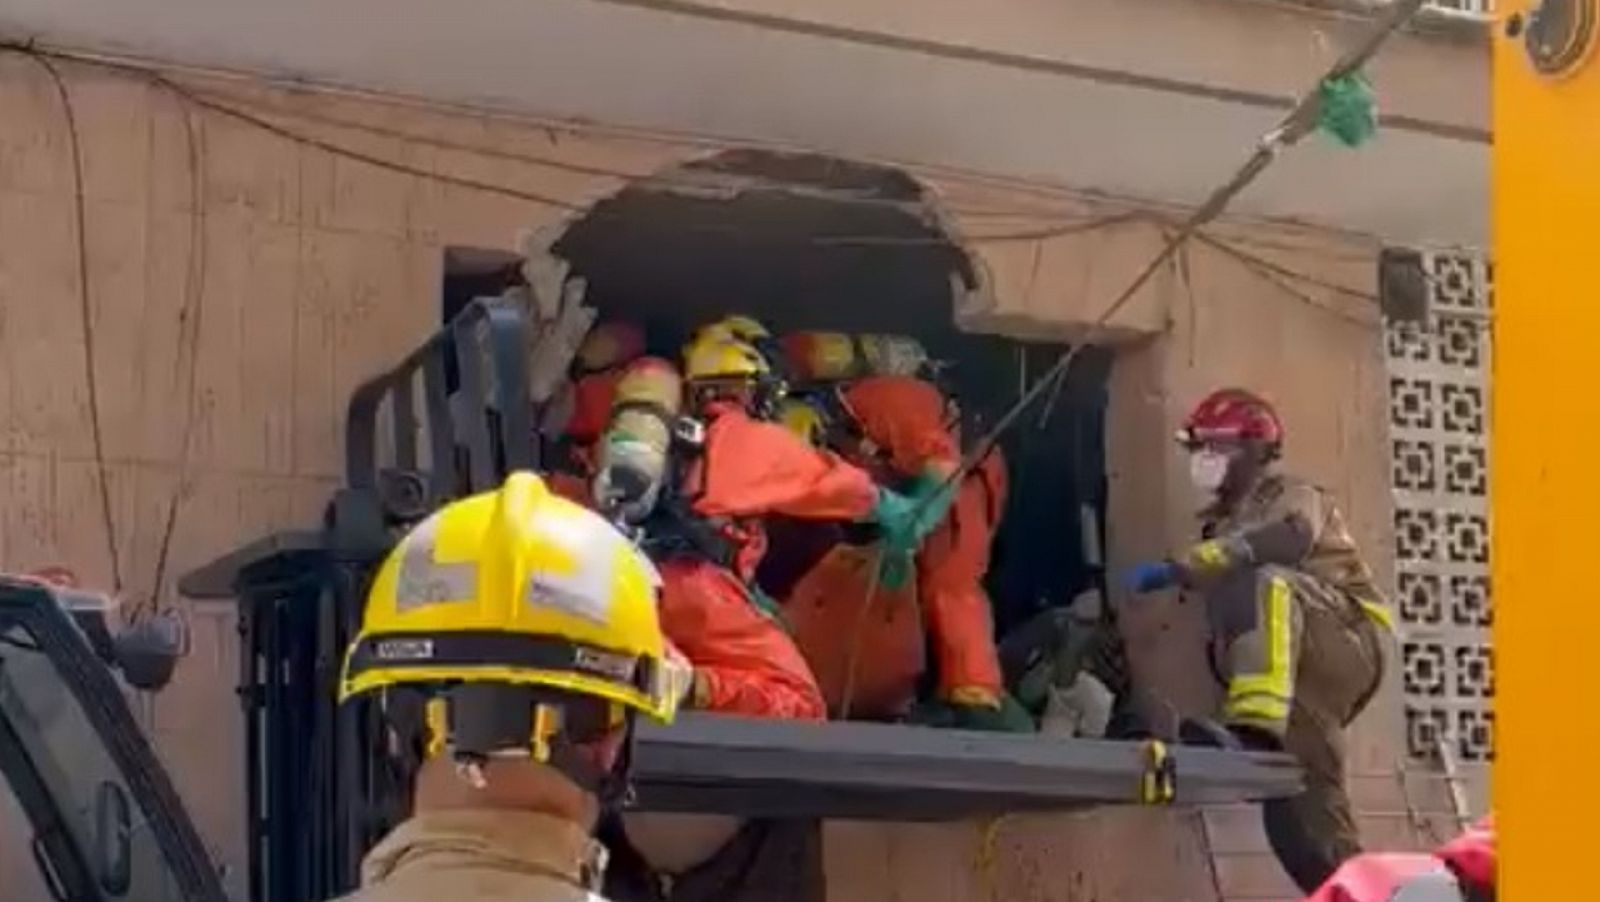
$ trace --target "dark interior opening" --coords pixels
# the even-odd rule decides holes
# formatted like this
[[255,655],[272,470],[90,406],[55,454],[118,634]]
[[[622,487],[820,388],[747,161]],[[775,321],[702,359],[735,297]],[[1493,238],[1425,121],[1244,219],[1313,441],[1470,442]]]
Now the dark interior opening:
[[[920,184],[899,170],[820,156],[733,150],[625,188],[575,221],[553,247],[588,284],[588,300],[606,317],[627,317],[645,326],[653,353],[675,358],[688,334],[700,324],[734,312],[756,317],[776,333],[807,329],[914,335],[942,362],[963,410],[963,434],[969,446],[1053,364],[1065,346],[959,332],[954,321],[952,281],[973,285],[973,262],[933,216]],[[1086,558],[1085,546],[1100,547],[1105,503],[1103,432],[1109,352],[1091,349],[1079,356],[1053,402],[1032,408],[1000,441],[1011,479],[1005,519],[995,544],[989,582],[1001,633],[1046,607],[1066,605],[1081,590],[1098,585],[1102,575]],[[496,293],[517,278],[515,268],[461,253],[458,262],[446,267],[443,313],[447,317],[474,296]],[[1084,537],[1085,523],[1099,535]]]

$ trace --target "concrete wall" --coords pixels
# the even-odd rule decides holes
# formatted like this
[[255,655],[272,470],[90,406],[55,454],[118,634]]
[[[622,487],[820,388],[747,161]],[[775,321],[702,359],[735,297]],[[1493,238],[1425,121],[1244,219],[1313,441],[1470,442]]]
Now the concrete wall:
[[[180,606],[193,622],[195,643],[172,688],[138,706],[204,832],[240,887],[243,860],[233,618],[228,606],[183,604],[171,586],[182,571],[263,532],[312,522],[338,477],[342,404],[352,385],[411,346],[435,325],[443,247],[514,248],[518,231],[561,215],[559,207],[376,168],[297,143],[226,116],[185,107],[171,93],[124,74],[67,67],[83,147],[90,324],[114,536],[124,598]],[[1163,550],[1187,534],[1188,505],[1167,435],[1184,406],[1215,381],[1247,381],[1279,398],[1294,438],[1290,457],[1344,497],[1359,534],[1386,567],[1382,392],[1371,302],[1342,298],[1297,299],[1221,252],[1195,249],[1185,271],[1166,272],[1112,325],[1130,348],[1117,366],[1113,418],[1113,553],[1120,562]],[[69,143],[56,93],[40,67],[16,55],[0,59],[0,285],[0,566],[18,569],[63,562],[89,582],[110,585],[112,573],[89,419]],[[831,826],[827,848],[831,899],[1266,899],[1275,869],[1239,812],[1123,812],[1005,819],[995,825]],[[528,163],[528,156],[644,175],[708,149],[445,113],[391,103],[226,83],[201,86],[295,116],[281,121],[319,138],[420,168],[581,203],[617,189],[621,179]],[[1156,225],[1136,224],[1043,240],[978,243],[995,295],[971,313],[973,323],[1032,333],[1070,333],[1111,298],[1159,238]],[[975,236],[1095,214],[1100,207],[1066,194],[943,177],[935,183],[963,232]],[[1132,621],[1138,668],[1185,708],[1205,701],[1176,689],[1196,685],[1192,612],[1158,607]],[[1300,269],[1370,290],[1373,248],[1276,230],[1246,229],[1222,238]],[[1351,759],[1370,809],[1394,805],[1386,763],[1396,759],[1398,711],[1384,704],[1364,721]],[[169,508],[177,505],[166,573],[156,576]],[[1388,841],[1392,819],[1372,820],[1375,841]],[[370,126],[413,134],[412,140],[374,134]]]

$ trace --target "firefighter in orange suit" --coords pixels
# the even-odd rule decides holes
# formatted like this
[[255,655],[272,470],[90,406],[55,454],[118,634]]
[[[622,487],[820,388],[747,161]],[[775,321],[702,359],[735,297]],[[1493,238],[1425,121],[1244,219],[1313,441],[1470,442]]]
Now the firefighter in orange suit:
[[1333,500],[1322,489],[1277,470],[1284,432],[1276,412],[1262,398],[1241,389],[1223,389],[1205,398],[1188,417],[1178,437],[1190,456],[1191,481],[1211,499],[1202,513],[1202,541],[1173,559],[1136,567],[1131,580],[1134,591],[1154,591],[1178,584],[1203,598],[1211,625],[1217,669],[1226,686],[1221,728],[1203,720],[1185,722],[1185,740],[1291,752],[1304,768],[1305,786],[1298,796],[1264,803],[1267,838],[1285,869],[1303,890],[1310,893],[1345,860],[1362,851],[1344,780],[1344,731],[1375,694],[1382,677],[1389,620],[1382,597]]
[[[994,638],[991,605],[982,582],[988,570],[991,543],[1003,509],[1006,490],[1005,468],[998,452],[992,451],[981,465],[961,479],[949,514],[926,540],[916,559],[917,588],[935,657],[938,698],[957,712],[956,725],[1024,729],[1032,727],[1013,713],[1008,722],[997,723],[981,712],[1000,712],[1005,696]],[[883,469],[892,484],[943,485],[961,464],[957,439],[946,423],[946,399],[930,382],[908,376],[880,375],[857,380],[842,391],[843,405],[860,437],[856,445],[862,463],[870,460]]]
[[733,572],[734,547],[690,507],[676,490],[684,459],[696,453],[674,429],[681,421],[682,378],[670,361],[647,356],[629,367],[618,382],[610,425],[600,451],[600,471],[593,494],[602,509],[639,527],[644,548],[656,562],[662,576],[661,619],[664,633],[695,669],[690,706],[728,714],[794,719],[823,719],[826,710],[808,666],[781,625],[755,603],[745,583]]
[[[783,614],[796,643],[810,665],[828,705],[831,717],[897,722],[911,713],[926,666],[927,652],[922,612],[914,578],[889,587],[876,571],[882,551],[875,530],[841,523],[783,518],[770,523],[776,539],[761,572],[781,601]],[[780,423],[817,448],[837,440],[837,405],[789,396],[780,407]]]
[[636,324],[621,320],[608,320],[592,327],[577,350],[574,361],[570,412],[561,434],[565,460],[552,470],[547,482],[558,495],[586,504],[589,500],[589,482],[593,475],[595,447],[608,422],[617,383],[627,365],[641,356],[645,349],[645,334]]
[[[714,326],[701,332],[685,351],[686,391],[676,393],[676,375],[663,360],[648,359],[654,378],[645,379],[646,360],[638,363],[619,387],[613,423],[604,443],[595,494],[602,506],[641,526],[669,584],[664,594],[664,619],[669,636],[699,669],[714,661],[724,666],[723,677],[704,680],[696,699],[712,709],[786,717],[823,716],[824,708],[810,671],[775,617],[775,606],[751,584],[767,540],[761,518],[774,514],[830,520],[873,520],[894,537],[896,553],[908,559],[932,525],[915,500],[876,487],[869,475],[832,454],[812,448],[778,424],[760,417],[773,413],[780,390],[771,380],[773,370],[756,346]],[[676,404],[679,397],[687,397],[693,418],[683,418]],[[798,704],[799,676],[806,683],[805,706]]]
[[736,545],[734,569],[745,580],[751,579],[767,545],[760,518],[774,514],[807,519],[873,522],[883,531],[893,559],[906,562],[946,513],[954,495],[931,486],[921,497],[910,497],[878,486],[870,474],[830,452],[812,447],[773,420],[786,387],[774,364],[778,353],[762,327],[747,318],[737,317],[703,329],[685,350],[685,373],[689,410],[704,426],[704,446],[683,487],[698,515],[717,523]]

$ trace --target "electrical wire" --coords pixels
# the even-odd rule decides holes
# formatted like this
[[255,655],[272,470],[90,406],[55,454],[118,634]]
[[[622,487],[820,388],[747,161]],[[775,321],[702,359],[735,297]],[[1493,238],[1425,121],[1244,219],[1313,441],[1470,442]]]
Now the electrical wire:
[[502,196],[570,211],[581,212],[588,209],[587,205],[544,194],[486,181],[431,171],[342,146],[286,127],[259,116],[210,99],[155,71],[148,74],[152,82],[198,107],[244,123],[289,141],[395,173],[426,179],[458,187]]
[[[926,203],[894,201],[840,189],[809,187],[779,180],[708,172],[702,177],[637,172],[579,163],[543,156],[483,147],[318,113],[267,107],[266,115],[286,116],[413,143],[602,178],[615,178],[632,184],[704,190],[741,187],[778,191],[818,200],[893,209],[916,217],[926,213]],[[286,140],[337,156],[405,175],[595,215],[593,206],[489,181],[450,175],[383,158],[275,123],[262,114],[260,106],[185,86],[156,70],[76,54],[0,44],[36,58],[47,57],[101,67],[143,79],[202,109],[240,121]],[[863,235],[812,235],[803,240],[815,246],[907,247],[1040,241],[1100,230],[1135,222],[1161,222],[1167,219],[1152,210],[1134,209],[1096,217],[1066,217],[1067,221],[1034,228],[946,237]],[[951,205],[950,210],[961,215],[1000,218],[1061,219],[1063,214],[1038,211],[968,210]],[[723,232],[734,237],[749,235],[742,229],[695,223],[690,230]]]
[[1261,266],[1245,255],[1234,257],[1247,271],[1305,305],[1326,314],[1361,327],[1373,327],[1379,324],[1377,319],[1365,319],[1322,302],[1271,270]]
[[1198,241],[1214,248],[1239,260],[1272,272],[1282,277],[1317,287],[1339,294],[1365,301],[1377,302],[1380,298],[1372,292],[1354,288],[1324,279],[1311,274],[1295,270],[1256,254],[1244,250],[1230,243],[1203,232],[1197,232],[1194,237]]
[[106,546],[111,568],[113,591],[119,594],[123,587],[120,553],[116,532],[100,411],[99,386],[96,365],[96,345],[87,236],[85,170],[75,105],[69,89],[56,64],[44,55],[28,54],[47,74],[54,86],[67,130],[73,175],[74,225],[76,246],[80,323],[83,348],[85,385],[92,445]]
[[[632,186],[701,190],[726,188],[774,191],[826,202],[897,210],[917,217],[926,211],[926,201],[903,201],[884,198],[871,191],[812,185],[757,175],[709,170],[671,170],[641,171],[607,167],[525,152],[499,149],[360,121],[355,119],[232,96],[213,91],[195,91],[197,95],[258,115],[275,115],[449,151],[595,177],[616,179]],[[1088,217],[1051,210],[994,207],[978,208],[948,202],[941,207],[964,217],[1078,221]],[[1110,202],[1099,196],[1095,202],[1102,206]],[[1048,230],[1040,237],[1051,237]]]
[[946,479],[939,490],[920,502],[925,507],[937,496],[950,491],[990,453],[1001,437],[1033,402],[1062,381],[1075,358],[1138,293],[1198,230],[1221,214],[1230,202],[1272,163],[1283,149],[1290,147],[1316,129],[1321,107],[1320,86],[1328,81],[1345,77],[1357,71],[1399,27],[1414,16],[1425,0],[1394,0],[1384,15],[1357,45],[1340,56],[1313,87],[1300,97],[1275,128],[1262,137],[1248,159],[1173,231],[1157,254],[1137,273],[1127,287],[1091,321],[1082,338],[1060,355],[1056,363],[1003,414]]
[[[619,179],[632,186],[707,190],[744,188],[779,192],[818,201],[892,210],[920,219],[927,213],[927,201],[895,201],[840,189],[818,188],[773,179],[708,172],[702,179],[664,173],[636,173],[469,145],[391,129],[296,112],[292,116],[401,140],[597,177]],[[283,127],[246,108],[219,100],[213,95],[181,87],[164,76],[152,73],[152,80],[190,102],[324,152],[422,178],[548,204],[593,215],[593,206],[534,194],[499,184],[436,173],[381,158]],[[965,242],[980,243],[1041,240],[1090,231],[1150,217],[1143,210],[1126,212],[1024,230],[964,236]],[[957,242],[945,237],[858,235],[807,236],[806,243],[821,246],[949,246]],[[739,228],[694,224],[686,228],[697,231],[723,231],[733,235],[745,234]],[[976,216],[1041,218],[1039,213],[1014,213],[995,209]]]
[[160,612],[160,601],[181,506],[190,492],[192,445],[199,407],[198,374],[199,345],[202,327],[204,281],[206,270],[206,225],[204,137],[189,107],[182,110],[185,131],[190,181],[191,219],[189,259],[180,321],[179,354],[186,364],[185,412],[181,431],[176,483],[169,497],[149,597],[151,610]]
[[[225,95],[212,91],[195,91],[196,95],[254,114],[284,117],[418,145],[581,175],[624,181],[631,187],[683,188],[688,190],[749,189],[777,191],[817,200],[842,204],[895,209],[915,215],[923,209],[921,202],[888,200],[871,191],[809,185],[760,176],[711,170],[679,171],[647,171],[613,168],[520,151],[507,150],[443,138],[333,115]],[[1025,215],[1012,211],[995,210],[979,212],[961,211],[970,215],[999,217]]]
[[[283,116],[417,144],[601,178],[613,178],[635,186],[705,191],[748,189],[774,191],[825,202],[889,209],[925,220],[930,201],[896,201],[846,189],[809,186],[782,180],[709,171],[692,176],[667,172],[643,173],[479,146],[303,110],[285,110],[189,87],[154,69],[84,55],[15,44],[0,44],[0,49],[99,67],[148,81],[190,103],[303,146],[400,174],[593,215],[596,209],[589,203],[572,201],[499,183],[432,171],[365,152],[273,122],[268,116]],[[971,209],[952,204],[943,208],[964,217],[1041,219],[1053,220],[1051,225],[953,238],[869,235],[808,235],[807,243],[822,246],[941,246],[1045,240],[1158,217],[1152,211],[1135,209],[1102,216],[1076,215],[1035,210]],[[685,228],[695,231],[727,232],[731,237],[749,234],[742,229],[695,223]]]

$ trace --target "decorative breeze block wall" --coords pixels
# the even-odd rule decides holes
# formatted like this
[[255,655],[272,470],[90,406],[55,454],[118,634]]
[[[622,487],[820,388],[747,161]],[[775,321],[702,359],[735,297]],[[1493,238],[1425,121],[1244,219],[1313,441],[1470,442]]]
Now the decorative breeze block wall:
[[1435,761],[1441,736],[1458,762],[1469,765],[1488,764],[1494,758],[1494,672],[1490,638],[1493,610],[1490,571],[1488,420],[1491,345],[1492,271],[1486,259],[1469,253],[1423,253],[1428,314],[1424,322],[1385,320],[1396,570],[1395,600],[1398,616],[1408,755],[1417,760]]

